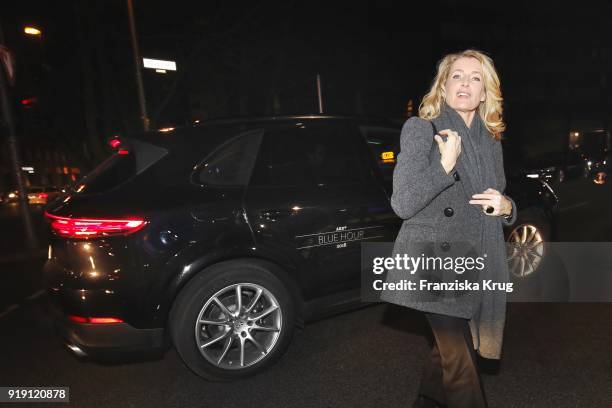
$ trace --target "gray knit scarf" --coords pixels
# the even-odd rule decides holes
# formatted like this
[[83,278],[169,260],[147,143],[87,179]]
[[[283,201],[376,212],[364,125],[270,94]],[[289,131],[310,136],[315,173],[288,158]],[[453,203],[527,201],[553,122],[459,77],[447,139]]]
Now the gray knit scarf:
[[[469,129],[459,114],[445,103],[442,108],[440,116],[432,120],[438,130],[449,129],[456,131],[460,135],[462,142],[462,150],[456,165],[456,169],[464,183],[465,190],[470,196],[477,193],[481,193],[488,188],[493,188],[503,193],[503,185],[499,184],[493,160],[493,149],[495,141],[478,114],[475,114]],[[506,292],[501,290],[481,291],[480,301],[474,308],[474,313],[469,322],[475,348],[482,357],[496,359],[501,358],[501,352],[506,313]],[[478,253],[487,254],[485,267],[480,274],[479,281],[490,278],[493,282],[508,283],[508,269],[502,223],[499,217],[486,215],[478,218],[477,222],[481,222],[481,247]]]

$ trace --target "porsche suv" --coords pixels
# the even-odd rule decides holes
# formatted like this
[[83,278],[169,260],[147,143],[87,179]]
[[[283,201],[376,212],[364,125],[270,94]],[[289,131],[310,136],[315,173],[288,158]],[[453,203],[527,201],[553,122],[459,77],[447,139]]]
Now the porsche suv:
[[[290,343],[294,327],[312,319],[360,306],[360,242],[393,241],[402,223],[390,206],[392,171],[398,149],[401,124],[389,120],[336,116],[313,115],[217,120],[164,132],[149,132],[113,142],[116,152],[47,209],[51,241],[44,274],[48,290],[58,315],[58,325],[68,347],[79,354],[95,356],[175,347],[185,364],[197,374],[209,379],[234,379],[254,374],[277,360]],[[533,190],[523,189],[528,198],[517,197],[518,205],[546,210],[551,206],[540,182],[527,180]]]

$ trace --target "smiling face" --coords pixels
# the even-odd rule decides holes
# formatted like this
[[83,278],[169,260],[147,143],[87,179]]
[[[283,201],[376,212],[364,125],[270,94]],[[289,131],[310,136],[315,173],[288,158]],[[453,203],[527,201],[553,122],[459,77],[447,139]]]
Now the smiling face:
[[452,65],[450,69],[449,75],[445,83],[445,100],[448,105],[460,113],[468,113],[473,112],[478,108],[479,104],[485,100],[485,93],[482,67],[480,61],[475,58],[467,57],[463,57],[456,60]]

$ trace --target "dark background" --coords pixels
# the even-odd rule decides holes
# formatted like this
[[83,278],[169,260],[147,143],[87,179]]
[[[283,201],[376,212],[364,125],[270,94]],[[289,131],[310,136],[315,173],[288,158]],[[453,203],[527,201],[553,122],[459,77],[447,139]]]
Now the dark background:
[[[134,0],[134,7],[141,57],[176,60],[178,71],[161,74],[143,69],[147,108],[154,128],[173,126],[220,116],[259,115],[317,112],[315,74],[321,74],[326,112],[373,115],[403,119],[410,115],[406,106],[412,100],[414,114],[435,73],[435,64],[445,53],[477,47],[493,58],[501,78],[508,129],[504,136],[530,157],[565,149],[569,131],[608,128],[612,109],[609,88],[612,54],[608,20],[611,8],[604,2],[581,1],[563,6],[558,2],[514,1],[510,2],[400,1],[313,2],[283,1],[247,2]],[[105,141],[113,135],[139,130],[140,122],[125,0],[44,2],[36,1],[5,3],[0,17],[7,46],[17,55],[17,80],[12,91],[23,163],[42,170],[31,181],[35,184],[57,184],[58,172],[61,176],[60,184],[85,172],[106,155]],[[12,184],[6,149],[3,144],[0,190]],[[42,37],[24,36],[22,27],[32,23],[43,31]],[[20,101],[35,97],[35,102],[25,107]]]

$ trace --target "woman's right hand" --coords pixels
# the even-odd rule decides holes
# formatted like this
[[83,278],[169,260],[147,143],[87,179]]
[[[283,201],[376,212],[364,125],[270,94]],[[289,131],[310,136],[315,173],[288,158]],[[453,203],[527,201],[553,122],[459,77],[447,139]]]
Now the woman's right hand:
[[[458,133],[449,129],[439,131],[439,134],[434,135],[434,138],[438,145],[441,156],[441,164],[448,175],[455,166],[460,153],[461,153],[461,138]],[[445,143],[440,135],[446,135],[447,139]]]

